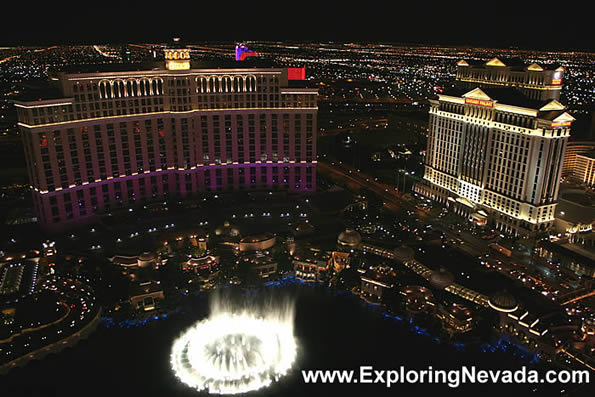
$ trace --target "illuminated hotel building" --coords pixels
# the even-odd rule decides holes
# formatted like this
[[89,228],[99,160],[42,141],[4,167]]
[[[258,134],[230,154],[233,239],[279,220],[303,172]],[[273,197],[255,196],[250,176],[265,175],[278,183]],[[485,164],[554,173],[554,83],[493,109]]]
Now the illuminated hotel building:
[[46,229],[59,230],[96,217],[98,213],[115,207],[173,195],[186,196],[205,191],[267,189],[294,192],[310,192],[315,190],[316,158],[317,90],[304,87],[304,81],[294,81],[295,69],[245,67],[237,62],[233,68],[191,68],[189,50],[181,48],[165,49],[166,67],[144,70],[83,73],[59,73],[50,81],[58,86],[58,95],[49,98],[15,101],[34,201],[40,224]]
[[579,154],[576,155],[576,163],[573,170],[572,175],[573,179],[574,179],[589,186],[595,186],[595,150],[593,150],[588,152]]
[[590,151],[595,150],[595,142],[589,141],[578,141],[574,142],[570,142],[568,143],[564,158],[562,174],[563,177],[571,177],[576,176],[577,166],[579,163],[577,155],[585,153]]
[[554,99],[559,100],[564,72],[564,68],[557,65],[539,65],[535,63],[527,65],[518,59],[502,60],[498,58],[494,58],[486,62],[481,61],[477,62],[473,61],[461,60],[457,63],[456,73],[457,87],[471,89],[481,85],[487,87],[491,86],[506,87],[514,87],[528,98],[538,100]]
[[553,224],[564,155],[570,132],[570,126],[574,118],[566,112],[566,107],[554,99],[530,100],[516,89],[508,87],[494,88],[491,84],[486,87],[447,92],[430,101],[428,146],[426,152],[424,182],[415,186],[415,191],[452,207],[459,213],[480,224],[491,222],[497,229],[514,234],[524,234],[537,230],[547,230]]

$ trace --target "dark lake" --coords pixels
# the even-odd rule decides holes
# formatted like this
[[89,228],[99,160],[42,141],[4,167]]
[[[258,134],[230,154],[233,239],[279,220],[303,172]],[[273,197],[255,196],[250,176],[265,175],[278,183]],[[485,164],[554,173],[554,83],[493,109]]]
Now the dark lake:
[[[268,388],[247,394],[249,396],[303,396],[358,395],[367,396],[396,395],[405,392],[427,393],[436,392],[442,395],[466,395],[471,392],[486,395],[553,395],[553,390],[546,388],[533,392],[534,386],[501,384],[465,385],[455,388],[440,384],[395,384],[388,388],[382,385],[304,384],[300,370],[305,369],[352,369],[358,372],[360,366],[370,365],[377,369],[397,369],[401,366],[411,369],[448,369],[474,365],[479,369],[512,369],[533,365],[508,351],[497,350],[485,352],[478,346],[467,346],[459,349],[434,337],[417,333],[406,319],[398,320],[383,315],[351,294],[336,294],[326,289],[297,283],[244,295],[235,292],[233,299],[243,302],[253,299],[271,301],[292,298],[296,303],[295,334],[299,341],[299,353],[293,372]],[[210,296],[204,294],[193,298],[186,311],[136,327],[100,326],[94,334],[74,347],[19,368],[0,378],[1,396],[87,396],[92,395],[115,396],[206,396],[180,383],[170,369],[169,358],[172,343],[187,327],[208,315]]]

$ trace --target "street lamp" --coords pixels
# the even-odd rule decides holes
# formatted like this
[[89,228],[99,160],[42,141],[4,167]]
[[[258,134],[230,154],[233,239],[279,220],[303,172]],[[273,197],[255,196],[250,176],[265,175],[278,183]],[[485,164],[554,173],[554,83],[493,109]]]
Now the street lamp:
[[406,176],[410,174],[409,172],[403,169],[399,169],[397,173],[397,188],[399,185],[399,174],[403,173],[403,186],[402,193],[404,193],[406,188]]

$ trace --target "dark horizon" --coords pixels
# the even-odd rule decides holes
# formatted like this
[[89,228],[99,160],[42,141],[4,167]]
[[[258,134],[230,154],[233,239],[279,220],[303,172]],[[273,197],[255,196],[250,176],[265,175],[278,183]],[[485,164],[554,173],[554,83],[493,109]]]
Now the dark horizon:
[[419,47],[426,46],[436,46],[448,48],[475,48],[501,50],[535,51],[544,52],[548,51],[561,52],[572,52],[595,53],[595,47],[591,43],[582,45],[568,46],[562,44],[554,45],[551,42],[548,46],[519,41],[514,43],[499,41],[469,41],[465,42],[461,40],[430,40],[426,41],[400,40],[363,39],[357,40],[352,40],[345,38],[328,39],[324,37],[320,40],[310,39],[304,40],[290,39],[282,40],[274,38],[254,37],[242,37],[212,40],[190,40],[188,35],[173,34],[165,34],[154,40],[138,37],[132,37],[128,40],[120,38],[109,39],[105,37],[101,39],[86,38],[66,39],[40,38],[18,43],[0,42],[0,47],[19,47],[62,46],[113,45],[138,44],[167,44],[174,37],[181,37],[184,43],[191,44],[202,44],[206,43],[217,44],[225,44],[241,42],[281,42],[289,44],[320,43],[347,43],[370,44],[383,44],[387,45]]
[[302,42],[376,42],[418,45],[465,46],[484,48],[516,48],[530,50],[578,51],[595,52],[588,14],[567,2],[558,8],[533,6],[522,4],[509,5],[502,1],[487,7],[477,3],[439,4],[399,4],[398,8],[389,8],[383,3],[366,2],[366,7],[335,7],[328,3],[312,5],[305,1],[288,5],[272,2],[251,2],[240,7],[218,8],[211,4],[185,5],[160,9],[132,1],[112,7],[104,1],[101,8],[86,10],[77,5],[77,15],[69,15],[62,9],[42,5],[32,12],[22,11],[27,15],[26,28],[17,30],[7,24],[0,25],[0,46],[68,45],[166,42],[177,35],[187,42],[273,41]]

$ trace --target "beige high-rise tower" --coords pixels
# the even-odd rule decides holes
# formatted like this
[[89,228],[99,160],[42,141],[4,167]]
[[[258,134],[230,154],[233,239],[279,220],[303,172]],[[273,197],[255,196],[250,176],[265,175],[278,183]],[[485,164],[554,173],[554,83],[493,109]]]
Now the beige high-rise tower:
[[[416,192],[442,202],[452,208],[458,213],[479,224],[491,223],[500,230],[514,234],[524,234],[538,230],[547,230],[553,224],[564,155],[570,132],[570,127],[574,119],[557,99],[541,97],[543,92],[555,91],[536,86],[537,95],[526,85],[519,87],[512,83],[518,79],[503,71],[501,75],[491,71],[484,84],[476,83],[476,88],[453,89],[442,94],[430,102],[429,134],[425,162],[424,182],[413,187]],[[462,74],[457,69],[457,77],[468,79],[468,74]],[[532,64],[528,68],[537,69],[539,65]],[[503,63],[492,60],[485,64]]]

